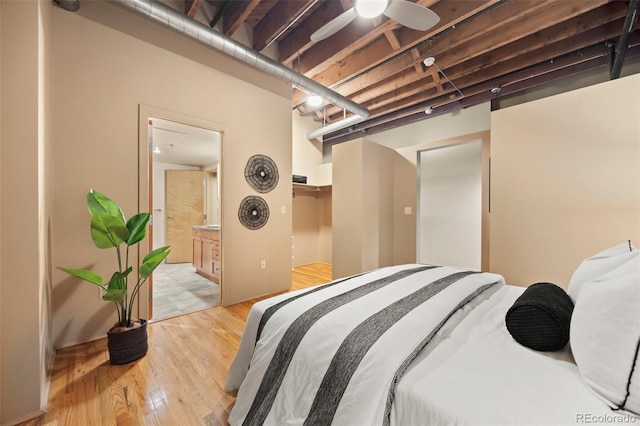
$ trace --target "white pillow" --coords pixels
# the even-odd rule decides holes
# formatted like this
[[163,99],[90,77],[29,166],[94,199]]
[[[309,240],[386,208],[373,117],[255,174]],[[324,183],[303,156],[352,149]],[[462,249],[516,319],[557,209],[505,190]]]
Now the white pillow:
[[640,251],[635,250],[632,257],[620,266],[609,272],[583,284],[573,312],[570,331],[570,344],[576,363],[585,382],[599,397],[612,407],[640,415],[640,363],[638,351],[640,343]]
[[630,240],[607,249],[584,260],[582,262],[573,274],[569,284],[568,291],[569,295],[575,303],[579,292],[583,283],[590,281],[616,268],[635,256],[638,251],[632,244]]

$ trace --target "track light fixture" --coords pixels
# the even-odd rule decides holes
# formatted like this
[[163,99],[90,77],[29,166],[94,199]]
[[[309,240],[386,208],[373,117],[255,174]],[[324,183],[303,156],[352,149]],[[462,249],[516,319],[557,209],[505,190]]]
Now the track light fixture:
[[460,96],[456,99],[452,99],[443,103],[436,105],[432,105],[425,108],[424,112],[428,115],[433,113],[433,109],[453,102],[459,102],[465,96],[462,92],[448,77],[444,72],[437,64],[434,56],[428,56],[421,61],[427,67],[433,66],[437,69],[438,73],[442,75],[453,87],[457,91]]

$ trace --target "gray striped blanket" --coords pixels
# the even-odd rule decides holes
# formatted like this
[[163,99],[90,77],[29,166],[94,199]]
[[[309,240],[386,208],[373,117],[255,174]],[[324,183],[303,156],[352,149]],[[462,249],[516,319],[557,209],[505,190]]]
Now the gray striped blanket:
[[448,267],[436,267],[412,264],[384,268],[303,291],[283,295],[257,303],[250,313],[240,347],[229,373],[225,390],[232,391],[238,389],[237,400],[228,420],[232,425],[293,424],[318,425],[358,425],[389,424],[394,400],[395,387],[420,352],[453,315],[472,300],[490,288],[504,284],[502,277],[495,274],[464,271]]

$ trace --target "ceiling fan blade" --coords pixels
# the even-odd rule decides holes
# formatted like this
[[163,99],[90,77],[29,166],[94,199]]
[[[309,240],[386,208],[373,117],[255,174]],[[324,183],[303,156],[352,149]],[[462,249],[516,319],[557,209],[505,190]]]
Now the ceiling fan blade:
[[414,30],[425,31],[434,26],[438,23],[440,19],[438,15],[429,9],[421,5],[405,0],[392,0],[384,13],[389,18],[396,21],[404,26],[414,29]]
[[343,28],[354,20],[357,16],[355,10],[356,9],[352,7],[341,14],[321,27],[310,36],[312,42],[316,43],[334,34]]

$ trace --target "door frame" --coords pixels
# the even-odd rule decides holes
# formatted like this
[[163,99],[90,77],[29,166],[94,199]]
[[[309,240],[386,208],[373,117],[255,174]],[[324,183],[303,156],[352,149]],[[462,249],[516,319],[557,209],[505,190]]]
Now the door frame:
[[[143,104],[138,105],[138,138],[139,152],[138,205],[139,211],[152,211],[153,160],[152,147],[150,143],[150,129],[149,120],[155,118],[168,120],[206,129],[220,133],[219,162],[218,177],[221,188],[224,178],[223,165],[224,150],[229,130],[225,125],[208,120],[179,113],[161,108]],[[142,286],[139,292],[137,307],[139,318],[151,319],[152,313],[152,299],[153,275],[149,277],[147,285]],[[224,215],[222,206],[224,206],[224,195],[221,191],[219,195],[220,203],[220,244],[221,248],[220,255],[220,276],[219,280],[220,292],[220,299],[218,303],[222,303],[224,274]],[[138,244],[138,255],[141,260],[153,247],[152,229],[150,225],[147,231],[147,244]]]

